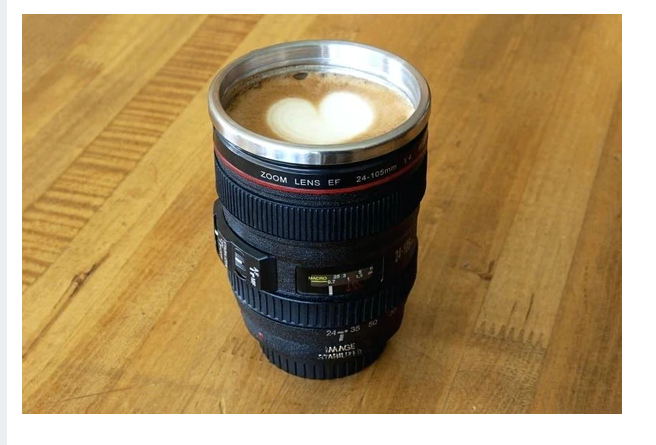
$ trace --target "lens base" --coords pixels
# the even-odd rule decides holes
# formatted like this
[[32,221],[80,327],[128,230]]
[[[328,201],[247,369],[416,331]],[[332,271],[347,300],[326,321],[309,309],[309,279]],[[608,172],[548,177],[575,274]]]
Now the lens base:
[[288,356],[266,346],[260,342],[261,349],[269,361],[276,366],[286,372],[296,376],[304,378],[325,380],[341,378],[354,374],[364,369],[374,362],[382,353],[386,347],[386,342],[378,346],[367,351],[360,356],[336,361],[335,360],[325,361],[303,359],[299,359]]
[[290,326],[269,319],[240,304],[245,324],[250,333],[258,342],[263,352],[272,363],[285,371],[297,376],[313,379],[333,379],[347,376],[362,370],[377,359],[384,349],[387,342],[398,330],[403,318],[404,306],[400,305],[382,316],[367,323],[340,330],[336,329],[312,329]]

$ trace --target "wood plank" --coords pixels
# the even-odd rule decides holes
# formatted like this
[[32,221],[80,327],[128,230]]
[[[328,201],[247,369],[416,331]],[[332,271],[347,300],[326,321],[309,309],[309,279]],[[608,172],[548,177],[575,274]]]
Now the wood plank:
[[532,332],[544,342],[548,342],[563,289],[581,227],[614,105],[621,86],[621,41],[605,37],[610,35],[617,36],[621,23],[617,17],[596,16],[587,18],[580,43],[570,64],[549,124],[549,131],[542,136],[538,155],[522,197],[509,234],[495,268],[495,274],[478,319],[478,324]]
[[532,408],[533,412],[588,413],[622,413],[622,303],[621,298],[622,276],[622,192],[621,188],[622,166],[622,102],[619,96],[605,144],[600,166],[596,176],[585,219],[570,271]]
[[[152,16],[108,16],[97,20],[93,28],[78,40],[73,48],[29,88],[23,90],[23,140],[24,144],[34,138],[50,120],[91,82],[103,73],[106,66],[116,62],[117,58],[129,51],[136,41],[142,44],[148,42],[149,36],[154,37]],[[27,145],[28,149],[35,145]],[[25,154],[30,155],[29,149]],[[48,101],[41,98],[47,97]]]
[[39,79],[38,84],[23,94],[23,173],[30,180],[23,181],[23,211],[36,201],[52,183],[106,126],[125,105],[192,34],[204,18],[200,16],[162,16],[156,20],[148,16],[110,16],[101,20],[95,29],[77,41],[70,53],[56,64]]
[[[31,272],[23,275],[24,289],[36,280],[70,243],[80,229],[101,206],[148,151],[159,139],[196,94],[212,76],[221,62],[227,57],[241,39],[251,23],[210,17],[196,32],[158,71],[74,160],[38,199],[24,211],[23,224],[23,256],[25,260],[24,270]],[[205,61],[189,67],[189,59],[197,59]],[[166,104],[161,103],[162,98],[167,98]],[[220,44],[209,44],[220,39]]]
[[[475,407],[480,412],[524,412],[529,410],[550,336],[586,208],[613,107],[621,82],[619,41],[600,38],[610,29],[618,29],[616,18],[591,17],[586,20],[581,37],[569,63],[545,130],[535,142],[537,152],[512,221],[497,258],[488,268],[490,284],[477,318],[476,332],[461,360],[443,411],[450,412],[470,412]],[[497,374],[494,385],[480,375]],[[583,95],[581,85],[585,85],[597,94],[591,97],[589,92]],[[494,352],[490,351],[487,336],[494,338]],[[524,357],[526,363],[517,361],[517,353]],[[612,57],[597,57],[599,50]],[[572,119],[576,119],[581,125],[571,126]],[[508,344],[497,343],[505,338]]]
[[103,15],[52,15],[24,14],[22,18],[22,84],[23,92],[30,90],[39,79],[50,70],[50,68],[68,54],[80,39],[89,33],[94,32],[95,25],[103,19]]
[[[199,205],[195,213],[209,217],[213,200],[203,203],[190,197],[202,192],[206,196],[215,196],[214,188],[206,186],[213,183],[213,165],[208,150],[211,145],[211,132],[208,128],[206,97],[207,82],[176,121],[121,184],[116,191],[76,237],[67,251],[24,296],[24,395],[38,390],[39,384],[55,368],[50,361],[59,347],[64,347],[73,340],[67,337],[92,326],[96,321],[92,317],[90,326],[77,326],[85,321],[89,311],[103,313],[116,295],[117,290],[113,283],[126,281],[119,275],[127,269],[126,262],[136,255],[134,267],[139,267],[139,246],[192,178],[197,178],[196,191],[184,198]],[[258,31],[262,28],[265,41],[269,41],[268,27],[275,26],[279,29],[279,19],[274,18],[257,25],[252,37],[245,38],[233,57],[262,45],[257,39]],[[305,16],[288,22],[290,36],[297,32],[297,26],[306,21]],[[79,291],[76,284],[72,295],[71,277],[86,276]],[[62,299],[70,302],[65,312],[54,311],[53,307]],[[212,232],[198,232],[206,237],[206,247],[213,249]],[[222,294],[232,298],[228,282]],[[141,274],[134,274],[133,281],[142,282]],[[252,27],[258,19],[248,18]],[[87,335],[82,335],[78,340],[83,341]],[[93,275],[89,276],[87,272],[93,269]],[[223,60],[217,59],[215,63],[220,64]],[[211,226],[211,217],[206,222]],[[31,410],[26,404],[23,409]],[[175,218],[181,216],[173,212]],[[101,263],[102,267],[93,266]]]

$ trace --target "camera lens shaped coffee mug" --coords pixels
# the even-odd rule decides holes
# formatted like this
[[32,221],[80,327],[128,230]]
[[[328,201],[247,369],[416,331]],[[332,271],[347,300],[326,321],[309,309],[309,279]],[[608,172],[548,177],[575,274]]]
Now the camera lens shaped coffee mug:
[[402,323],[405,302],[415,280],[417,265],[417,216],[426,185],[427,125],[430,109],[430,91],[426,80],[412,65],[397,56],[373,47],[349,42],[320,40],[286,43],[254,51],[232,62],[216,75],[209,89],[209,111],[213,123],[217,200],[213,208],[216,249],[226,269],[246,326],[270,361],[288,373],[307,378],[330,379],[352,375],[375,361]]

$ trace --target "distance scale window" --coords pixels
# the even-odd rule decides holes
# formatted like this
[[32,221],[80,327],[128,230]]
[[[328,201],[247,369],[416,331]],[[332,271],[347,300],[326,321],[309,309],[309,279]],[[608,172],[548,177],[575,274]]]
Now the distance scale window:
[[370,289],[380,284],[381,276],[381,269],[380,264],[369,264],[356,267],[352,267],[313,269],[297,268],[297,291],[305,294],[335,295],[348,294],[364,290]]

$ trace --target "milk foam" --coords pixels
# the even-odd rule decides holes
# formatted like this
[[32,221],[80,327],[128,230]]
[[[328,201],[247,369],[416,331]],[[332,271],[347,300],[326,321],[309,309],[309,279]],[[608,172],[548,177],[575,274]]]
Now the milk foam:
[[275,139],[309,145],[328,145],[358,141],[372,138],[392,130],[404,122],[415,111],[412,103],[401,93],[390,87],[368,80],[350,75],[312,71],[287,72],[251,80],[243,85],[228,102],[226,109],[230,117],[240,125],[258,134]]
[[371,104],[359,95],[351,92],[334,92],[325,96],[318,106],[303,98],[284,98],[273,104],[267,112],[267,121],[271,129],[283,139],[291,142],[308,144],[325,145],[342,143],[350,140],[369,129],[375,118],[375,113]]

